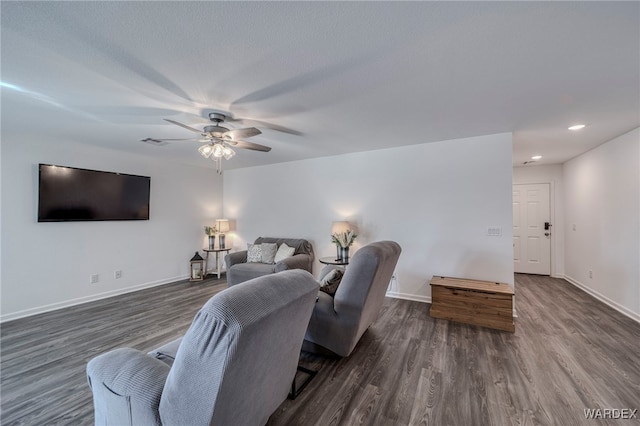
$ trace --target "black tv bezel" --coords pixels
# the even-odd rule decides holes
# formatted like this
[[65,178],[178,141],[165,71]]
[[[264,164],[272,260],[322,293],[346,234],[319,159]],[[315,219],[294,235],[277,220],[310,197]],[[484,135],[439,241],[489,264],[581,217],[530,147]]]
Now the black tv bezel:
[[[108,222],[115,221],[119,222],[126,221],[145,221],[150,220],[151,212],[151,177],[147,176],[116,172],[101,170],[89,169],[77,167],[43,163],[38,163],[38,180],[37,219],[37,223],[50,223],[73,222]],[[40,216],[40,202],[42,174],[42,166],[57,167],[96,173],[143,178],[147,180],[149,190],[148,205],[148,214],[146,218],[129,218],[107,219],[42,219]]]

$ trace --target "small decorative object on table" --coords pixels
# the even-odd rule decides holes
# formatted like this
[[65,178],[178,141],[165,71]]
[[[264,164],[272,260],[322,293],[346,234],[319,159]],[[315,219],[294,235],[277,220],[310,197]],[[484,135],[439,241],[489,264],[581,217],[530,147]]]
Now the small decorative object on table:
[[213,250],[214,249],[215,241],[215,235],[218,231],[215,225],[211,227],[209,226],[204,226],[204,230],[206,235],[208,235],[208,238],[209,250]]
[[[344,262],[348,263],[349,255],[349,248],[353,243],[357,236],[354,231],[350,229],[350,225],[346,222],[334,222],[332,229],[334,230],[340,227],[344,230],[333,232],[331,238],[332,243],[336,244],[338,252],[337,260],[341,260]],[[345,229],[344,223],[349,228]]]
[[196,250],[195,254],[190,261],[190,281],[202,281],[204,278],[204,260]]

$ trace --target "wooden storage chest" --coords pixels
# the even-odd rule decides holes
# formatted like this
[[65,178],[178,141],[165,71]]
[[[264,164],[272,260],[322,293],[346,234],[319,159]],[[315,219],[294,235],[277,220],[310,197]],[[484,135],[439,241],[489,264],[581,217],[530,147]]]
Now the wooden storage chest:
[[515,332],[515,325],[513,319],[513,305],[514,291],[508,284],[457,278],[434,276],[431,281],[432,303],[430,314],[433,318],[438,318],[512,332]]

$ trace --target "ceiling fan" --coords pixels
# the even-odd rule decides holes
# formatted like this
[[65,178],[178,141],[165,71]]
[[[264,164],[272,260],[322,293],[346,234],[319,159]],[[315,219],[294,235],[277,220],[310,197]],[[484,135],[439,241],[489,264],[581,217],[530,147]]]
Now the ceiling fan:
[[265,152],[270,152],[270,147],[247,141],[241,140],[241,138],[248,138],[258,135],[262,133],[258,128],[252,127],[240,129],[230,129],[221,125],[228,117],[223,114],[213,112],[208,115],[213,124],[206,126],[201,130],[195,128],[173,120],[165,119],[166,121],[179,126],[196,133],[200,134],[200,138],[172,139],[156,139],[148,138],[141,140],[144,142],[150,142],[159,143],[171,141],[189,141],[189,140],[207,143],[198,149],[203,158],[209,158],[215,162],[217,171],[220,175],[222,171],[221,162],[223,157],[228,160],[235,156],[234,148],[239,148]]

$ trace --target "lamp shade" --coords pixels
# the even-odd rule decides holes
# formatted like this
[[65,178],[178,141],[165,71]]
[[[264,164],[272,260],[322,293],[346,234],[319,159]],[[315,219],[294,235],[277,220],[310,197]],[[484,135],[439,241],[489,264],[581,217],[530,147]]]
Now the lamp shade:
[[229,225],[229,220],[227,219],[217,219],[216,221],[217,227],[219,232],[222,233],[228,232],[230,228]]
[[208,144],[206,145],[202,145],[198,150],[200,153],[204,158],[209,158],[211,155],[213,150],[213,146],[212,144]]
[[342,233],[344,233],[352,229],[351,225],[346,221],[336,221],[332,222],[331,234]]
[[230,148],[225,146],[223,149],[223,155],[226,160],[230,160],[234,155],[235,157],[235,152],[234,150]]
[[224,146],[220,143],[216,143],[215,145],[214,143],[212,150],[212,154],[215,158],[219,158],[223,157],[224,153]]

